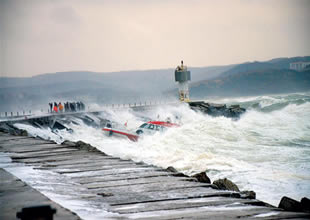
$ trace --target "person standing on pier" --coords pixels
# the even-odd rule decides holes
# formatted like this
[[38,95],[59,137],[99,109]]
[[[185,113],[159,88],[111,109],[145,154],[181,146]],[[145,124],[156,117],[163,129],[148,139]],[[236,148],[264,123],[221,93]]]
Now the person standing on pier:
[[60,111],[62,113],[64,108],[62,104],[61,103],[60,101],[58,105],[59,109],[59,113]]
[[53,109],[55,113],[58,113],[58,107],[56,102],[54,102],[54,108]]
[[50,111],[51,114],[53,110],[53,103],[49,103]]

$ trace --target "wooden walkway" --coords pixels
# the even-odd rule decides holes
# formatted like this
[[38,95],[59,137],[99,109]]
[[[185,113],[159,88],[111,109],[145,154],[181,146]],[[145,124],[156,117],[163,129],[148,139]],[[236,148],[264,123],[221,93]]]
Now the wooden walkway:
[[[58,145],[52,142],[29,137],[13,136],[4,133],[0,133],[0,152],[7,152],[14,163],[24,163],[42,171],[52,171],[69,178],[72,183],[77,184],[84,188],[87,193],[87,200],[98,204],[105,204],[105,211],[116,213],[115,219],[229,219],[234,218],[281,219],[305,219],[310,218],[310,213],[295,213],[283,211],[277,208],[264,206],[261,201],[240,198],[240,194],[235,192],[227,191],[221,191],[213,189],[210,184],[202,183],[198,182],[194,179],[153,166],[113,157],[109,156],[97,151],[91,151],[84,148],[79,148],[73,144]],[[85,199],[85,195],[80,198]],[[4,202],[0,200],[0,205]]]

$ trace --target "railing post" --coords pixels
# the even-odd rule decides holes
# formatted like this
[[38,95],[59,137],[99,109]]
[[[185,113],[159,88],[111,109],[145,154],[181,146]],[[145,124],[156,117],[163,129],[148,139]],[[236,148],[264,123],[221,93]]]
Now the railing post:
[[13,117],[13,112],[11,112],[11,117]]

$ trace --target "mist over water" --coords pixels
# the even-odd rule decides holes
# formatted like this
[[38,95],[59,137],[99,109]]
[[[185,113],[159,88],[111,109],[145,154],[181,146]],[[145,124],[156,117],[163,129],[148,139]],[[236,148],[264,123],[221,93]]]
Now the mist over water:
[[184,173],[190,175],[203,171],[213,180],[226,177],[230,179],[238,185],[241,190],[254,190],[257,194],[257,198],[277,206],[281,198],[285,195],[300,200],[303,196],[310,197],[310,93],[304,94],[295,94],[228,99],[215,99],[206,101],[218,103],[238,104],[247,108],[247,112],[238,120],[234,120],[223,117],[213,117],[195,112],[185,105],[157,107],[147,112],[137,112],[127,109],[120,110],[104,109],[103,117],[122,124],[127,122],[128,128],[134,129],[149,119],[157,119],[164,120],[168,117],[183,125],[181,127],[173,128],[162,134],[156,134],[152,136],[145,136],[137,142],[132,142],[126,139],[112,138],[105,136],[101,129],[87,126],[77,119],[76,124],[71,123],[66,125],[75,131],[71,134],[60,130],[57,136],[49,130],[43,130],[20,124],[18,126],[26,130],[31,134],[54,140],[59,143],[65,140],[77,141],[81,140],[91,144],[107,154],[123,158],[155,165],[165,168],[172,166]]

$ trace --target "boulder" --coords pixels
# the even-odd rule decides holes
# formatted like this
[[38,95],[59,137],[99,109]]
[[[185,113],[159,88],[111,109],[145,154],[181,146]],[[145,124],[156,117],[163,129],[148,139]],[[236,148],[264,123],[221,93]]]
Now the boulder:
[[248,199],[256,199],[256,193],[253,191],[242,191],[241,193],[240,191],[241,197],[241,198]]
[[211,180],[210,179],[206,174],[206,172],[200,172],[202,173],[198,173],[192,176],[192,177],[196,178],[199,182],[207,183],[211,184]]
[[91,145],[86,143],[82,141],[78,141],[78,143],[77,141],[75,145],[78,149],[82,150],[86,150],[90,152],[98,152],[104,154],[104,153],[100,151],[96,148],[92,146]]
[[230,118],[239,118],[241,114],[243,114],[246,110],[238,105],[233,105],[228,108],[225,104],[221,104],[207,103],[200,101],[198,102],[190,102],[188,103],[191,109],[213,116],[224,116]]
[[288,197],[284,196],[281,200],[278,207],[287,211],[297,212],[301,212],[302,210],[302,206],[301,202],[299,202],[295,200]]
[[170,172],[177,173],[178,172],[174,167],[170,166],[166,169],[166,170]]
[[217,189],[226,190],[235,191],[240,192],[240,191],[237,185],[233,183],[233,182],[226,178],[222,179],[220,179],[213,182],[213,184],[217,186],[219,188]]

